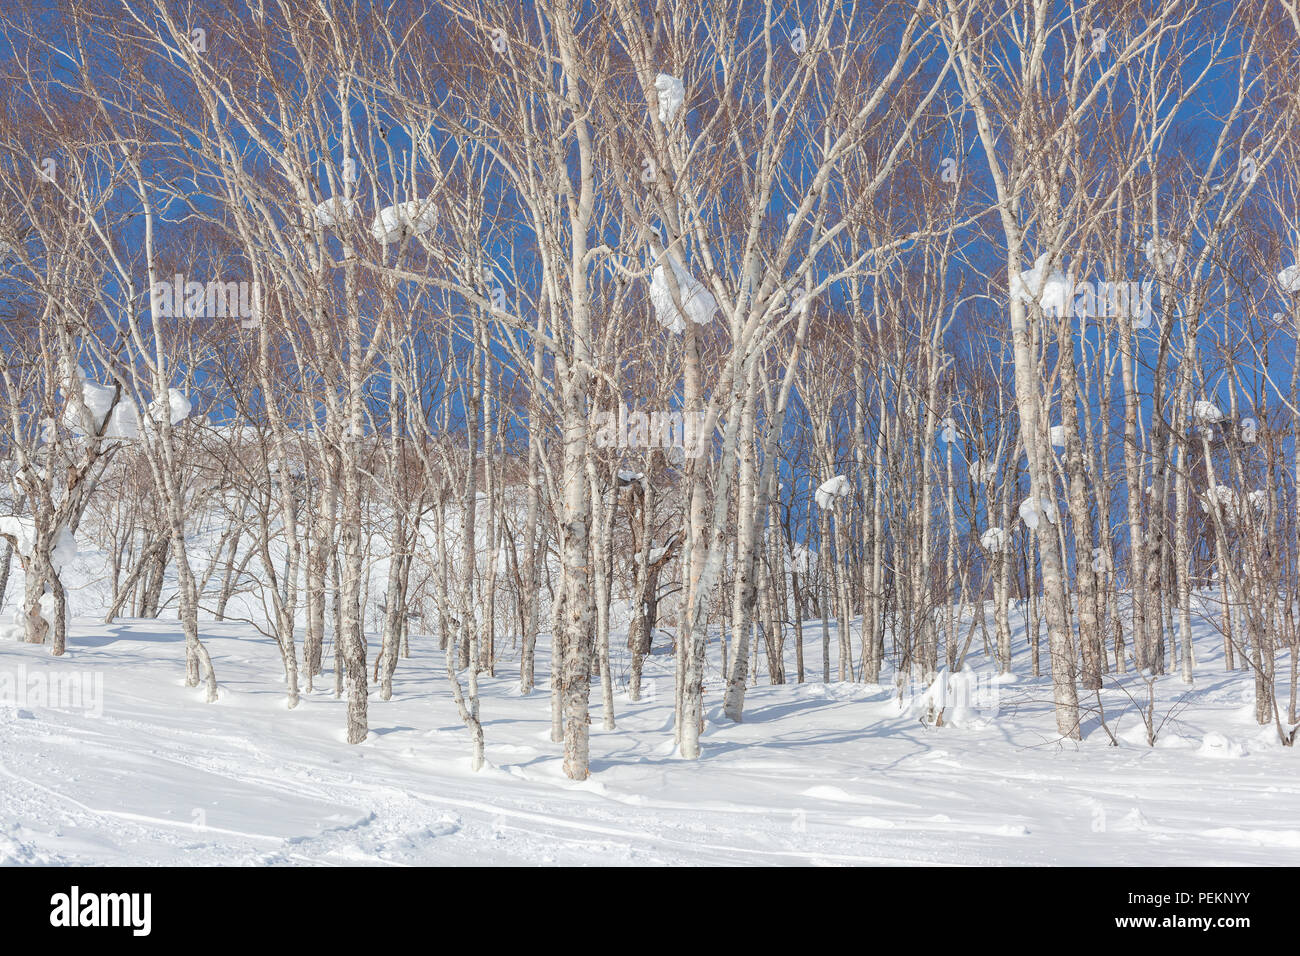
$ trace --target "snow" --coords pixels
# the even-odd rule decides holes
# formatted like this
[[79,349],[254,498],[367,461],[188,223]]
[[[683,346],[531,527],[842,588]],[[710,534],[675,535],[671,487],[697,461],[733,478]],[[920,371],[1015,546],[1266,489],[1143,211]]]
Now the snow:
[[977,668],[967,668],[953,673],[945,668],[940,670],[924,691],[905,700],[903,710],[906,715],[927,724],[938,726],[965,727],[983,727],[991,723],[991,718],[995,716],[1000,695],[992,680],[994,676],[992,670],[982,675]]
[[787,572],[802,574],[807,574],[811,563],[815,563],[815,552],[803,545],[797,543],[783,561]]
[[1057,520],[1057,505],[1051,500],[1043,497],[1039,503],[1031,496],[1023,501],[1020,505],[1018,511],[1020,517],[1027,527],[1032,530],[1037,529],[1041,515],[1045,513],[1050,523],[1055,524]]
[[1218,422],[1224,419],[1224,414],[1217,405],[1210,401],[1204,400],[1199,400],[1195,402],[1193,409],[1193,417],[1198,421],[1208,423]]
[[1220,506],[1220,513],[1225,521],[1235,521],[1240,509],[1238,499],[1234,490],[1226,485],[1217,484],[1206,488],[1206,500],[1201,503],[1201,510],[1207,513],[1211,512],[1211,500],[1217,499]]
[[[821,621],[804,618],[805,683],[795,683],[795,631],[787,626],[784,649],[788,685],[769,685],[761,652],[741,724],[725,719],[719,632],[709,633],[702,760],[682,761],[672,745],[674,662],[668,630],[657,630],[639,703],[627,696],[626,599],[616,594],[610,639],[617,731],[601,729],[599,676],[592,678],[591,779],[574,783],[562,771],[562,747],[549,741],[550,636],[539,637],[536,693],[519,696],[519,649],[500,639],[496,672],[480,674],[487,766],[469,770],[469,741],[450,694],[437,636],[413,627],[409,657],[399,660],[391,702],[370,697],[370,738],[355,747],[342,742],[347,701],[334,699],[329,647],[318,688],[288,710],[278,645],[252,624],[200,620],[221,686],[217,704],[203,704],[202,690],[183,687],[184,637],[174,615],[104,624],[109,556],[89,548],[90,531],[61,575],[69,592],[69,649],[63,658],[21,641],[22,627],[0,628],[0,864],[148,865],[719,864],[1061,864],[1258,865],[1290,862],[1300,844],[1294,752],[1253,721],[1254,680],[1250,670],[1224,671],[1218,589],[1192,595],[1196,682],[1186,686],[1173,674],[1153,678],[1159,738],[1150,748],[1142,715],[1148,688],[1137,673],[1107,673],[1101,697],[1114,747],[1092,708],[1085,708],[1081,742],[1061,741],[1055,729],[1050,676],[1033,677],[1024,607],[1010,607],[1014,673],[998,675],[975,639],[957,672],[904,673],[887,660],[878,684],[821,681]],[[817,557],[796,543],[785,561],[804,575]],[[2,614],[8,621],[22,593],[22,570],[16,567]],[[259,621],[258,598],[236,596],[231,614]],[[199,521],[191,536],[197,557],[217,545]],[[1275,675],[1283,708],[1292,664],[1282,654]],[[369,661],[378,650],[378,619],[366,613]],[[369,565],[371,608],[387,567]],[[485,528],[479,529],[484,564],[497,554]],[[451,548],[462,532],[453,511],[447,529]],[[974,623],[969,605],[957,620],[962,633]],[[829,646],[838,647],[838,626],[828,621]],[[849,622],[856,645],[862,621]]]
[[1175,268],[1181,250],[1179,246],[1169,239],[1158,236],[1147,241],[1144,246],[1144,255],[1147,261],[1158,268],[1167,272]]
[[[114,388],[105,386],[83,379],[80,384],[83,403],[89,411],[96,427],[102,423],[112,408],[116,392]],[[75,435],[84,435],[86,432],[79,408],[70,398],[64,412],[64,425]]]
[[62,572],[64,568],[70,565],[76,559],[78,552],[78,546],[75,536],[66,528],[61,528],[55,539],[54,545],[50,553],[51,561],[56,573]]
[[[140,439],[142,430],[142,417],[139,410],[127,395],[123,394],[115,406],[113,402],[115,389],[83,381],[83,397],[97,424],[108,414],[108,421],[103,430],[103,438],[128,441]],[[179,389],[169,388],[167,402],[156,398],[149,406],[148,423],[151,427],[167,417],[174,426],[192,415],[192,404],[186,393]],[[74,406],[70,402],[65,411],[64,424],[76,434],[85,434]]]
[[[113,409],[117,390],[113,387],[101,385],[90,379],[86,370],[81,367],[64,370],[71,371],[69,386],[80,389],[83,403],[90,414],[96,431]],[[63,425],[76,436],[86,436],[86,428],[78,405],[70,397],[65,407],[63,418]]]
[[1000,527],[995,526],[988,529],[982,534],[980,540],[982,547],[991,552],[997,553],[1003,551],[1009,542],[1009,537],[1005,531]]
[[140,438],[140,417],[138,409],[125,398],[115,406],[104,430],[103,437],[107,438],[125,440],[132,440]]
[[355,199],[345,199],[341,197],[332,197],[316,205],[313,212],[316,220],[319,224],[327,228],[336,228],[342,223],[356,217],[359,213],[359,205]]
[[942,439],[946,444],[950,444],[956,441],[958,437],[958,433],[954,419],[950,417],[943,420],[942,426],[940,434]]
[[421,235],[432,229],[436,224],[436,209],[431,203],[421,200],[411,200],[383,208],[372,222],[371,232],[376,240],[385,243],[393,243],[399,241],[404,235]]
[[1045,253],[1039,256],[1032,268],[1012,277],[1010,290],[1013,298],[1019,298],[1027,304],[1038,301],[1046,315],[1060,315],[1067,310],[1073,289],[1073,285],[1059,269],[1047,272],[1049,255]]
[[[694,279],[672,255],[668,255],[686,317],[698,325],[710,324],[718,308],[715,298],[701,283]],[[650,289],[650,297],[657,321],[674,333],[681,333],[685,327],[681,313],[675,305],[662,261],[654,267]]]
[[666,125],[670,124],[684,102],[685,93],[684,85],[680,79],[669,74],[659,73],[656,78],[655,84],[658,102],[658,119]]
[[1277,280],[1278,284],[1284,292],[1291,293],[1300,292],[1300,265],[1292,265],[1281,270],[1277,275]]
[[15,516],[0,516],[0,535],[4,535],[15,539],[15,550],[17,554],[25,558],[31,556],[35,537],[35,525],[32,519]]
[[[216,705],[182,684],[184,639],[175,620],[98,622],[88,616],[72,622],[66,657],[18,642],[0,643],[0,864],[146,865],[753,864],[1105,865],[1254,865],[1291,863],[1300,844],[1294,752],[1250,719],[1251,672],[1224,670],[1212,594],[1195,607],[1197,682],[1189,688],[1172,675],[1156,678],[1156,719],[1173,714],[1149,748],[1140,711],[1146,688],[1138,674],[1108,675],[1102,697],[1114,747],[1094,714],[1086,716],[1081,743],[1058,740],[1048,677],[1031,677],[1022,613],[1012,609],[1015,678],[997,677],[973,648],[962,671],[900,681],[887,667],[881,684],[760,682],[748,690],[745,722],[734,724],[721,715],[722,677],[715,638],[706,678],[706,724],[701,761],[679,761],[671,748],[673,660],[662,635],[646,667],[647,694],[638,703],[616,688],[618,730],[606,733],[592,717],[592,779],[578,784],[563,776],[561,746],[550,743],[546,686],[528,698],[517,695],[518,655],[504,652],[495,676],[481,675],[488,765],[476,774],[468,769],[468,741],[448,691],[436,637],[412,634],[411,657],[398,663],[392,701],[370,700],[371,738],[354,747],[340,741],[346,701],[334,700],[330,675],[296,709],[287,711],[277,646],[248,625],[204,622],[202,630],[223,686]],[[14,699],[17,687],[66,685],[73,678],[89,693],[100,678],[97,706]],[[821,674],[819,623],[805,621],[807,673]],[[628,663],[622,634],[611,636],[615,674]],[[549,674],[549,638],[539,645],[538,675]],[[787,642],[787,672],[794,677],[793,640]],[[1280,657],[1278,681],[1289,681],[1286,659]]]
[[[667,552],[667,547],[651,547],[648,558],[648,564],[652,566],[662,559]],[[637,552],[633,554],[633,560],[638,566],[641,562],[641,554]]]
[[979,459],[970,462],[969,471],[970,477],[973,482],[977,484],[987,484],[993,481],[996,476],[996,464],[993,462],[985,462]]
[[815,499],[817,507],[821,509],[830,509],[834,508],[838,498],[847,497],[852,491],[847,477],[843,475],[836,475],[821,484],[815,491]]
[[1197,752],[1199,756],[1210,757],[1216,759],[1234,759],[1244,755],[1244,751],[1241,745],[1230,740],[1220,733],[1212,732],[1205,736],[1200,747]]
[[811,304],[811,297],[805,289],[798,289],[793,292],[791,299],[791,307],[789,313],[791,317],[807,311]]
[[[161,399],[156,399],[150,406],[150,416],[153,422],[161,423],[164,418],[169,417],[170,425],[176,425],[190,416],[192,409],[192,405],[185,393],[177,389],[168,388],[167,393],[168,399],[165,407]],[[171,411],[168,417],[167,408]]]

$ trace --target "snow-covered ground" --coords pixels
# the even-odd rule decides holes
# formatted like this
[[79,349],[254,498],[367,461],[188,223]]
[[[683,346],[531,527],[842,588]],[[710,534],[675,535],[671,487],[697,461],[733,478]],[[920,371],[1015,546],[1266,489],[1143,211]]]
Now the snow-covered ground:
[[[455,713],[434,638],[413,637],[411,657],[398,665],[393,701],[371,700],[371,738],[357,747],[343,742],[343,703],[333,698],[332,679],[289,712],[276,645],[245,625],[206,623],[203,631],[222,685],[218,704],[183,686],[183,642],[174,621],[126,621],[110,625],[79,619],[61,660],[39,647],[0,641],[0,734],[0,863],[632,864],[713,863],[1154,864],[1279,864],[1300,860],[1300,786],[1295,753],[1252,722],[1250,674],[1223,672],[1219,637],[1207,626],[1198,633],[1198,681],[1190,691],[1172,674],[1157,681],[1157,720],[1174,711],[1155,749],[1145,745],[1135,705],[1109,680],[1103,699],[1117,748],[1091,715],[1081,745],[1056,739],[1047,679],[1030,679],[1028,660],[1017,660],[1017,680],[998,684],[982,669],[968,711],[952,706],[942,727],[928,725],[887,686],[816,682],[751,688],[743,725],[724,720],[716,665],[707,693],[708,717],[703,760],[684,762],[672,750],[671,656],[662,644],[646,669],[655,697],[638,703],[616,695],[618,730],[601,730],[598,685],[593,689],[592,779],[579,785],[563,777],[559,745],[550,742],[547,689],[523,699],[517,691],[517,656],[510,656],[481,684],[488,766],[471,773],[467,735]],[[808,674],[820,676],[820,628],[806,628]],[[1120,683],[1141,700],[1141,679],[1128,675]],[[538,675],[550,672],[543,646]]]

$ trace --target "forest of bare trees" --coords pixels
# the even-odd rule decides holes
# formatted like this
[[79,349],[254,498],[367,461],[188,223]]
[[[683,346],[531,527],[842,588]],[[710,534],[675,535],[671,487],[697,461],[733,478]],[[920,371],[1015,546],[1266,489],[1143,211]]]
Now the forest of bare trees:
[[746,690],[759,682],[922,682],[980,661],[1007,672],[1017,652],[1050,681],[1058,734],[1073,739],[1118,674],[1193,684],[1207,667],[1192,654],[1193,596],[1212,605],[1227,667],[1253,674],[1256,720],[1291,745],[1298,721],[1300,498],[1300,11],[1292,0],[814,0],[782,6],[753,0],[364,4],[327,0],[88,0],[64,6],[11,0],[4,6],[0,140],[0,469],[0,597],[13,638],[65,652],[71,612],[61,569],[78,549],[104,552],[113,596],[106,617],[168,617],[182,622],[186,682],[214,702],[223,676],[202,635],[238,602],[283,661],[287,706],[322,690],[346,699],[346,740],[361,743],[415,641],[437,642],[456,703],[477,769],[488,747],[478,685],[507,661],[543,713],[569,778],[587,778],[591,721],[616,729],[620,699],[639,700],[647,655],[671,654],[677,753],[700,757],[710,662],[720,653],[724,719],[744,721]]

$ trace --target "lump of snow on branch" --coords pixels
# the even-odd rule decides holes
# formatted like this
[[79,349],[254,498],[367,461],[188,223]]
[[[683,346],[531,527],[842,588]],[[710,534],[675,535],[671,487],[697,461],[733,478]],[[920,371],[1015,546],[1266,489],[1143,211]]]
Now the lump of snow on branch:
[[1217,500],[1221,516],[1225,521],[1236,522],[1249,507],[1261,513],[1267,509],[1268,497],[1266,492],[1258,489],[1248,492],[1243,497],[1226,485],[1217,484],[1207,488],[1205,498],[1200,505],[1202,512],[1210,513],[1213,502]]
[[848,496],[851,490],[847,477],[843,475],[838,475],[829,479],[817,488],[815,492],[815,500],[818,507],[822,509],[833,509],[838,498]]
[[1176,266],[1180,251],[1180,247],[1168,239],[1157,236],[1144,243],[1144,256],[1149,263],[1164,271],[1170,271]]
[[1239,507],[1237,496],[1233,489],[1227,486],[1216,484],[1206,489],[1206,500],[1201,503],[1201,510],[1206,513],[1211,513],[1211,503],[1217,500],[1223,518],[1230,521],[1235,520]]
[[413,200],[386,207],[376,216],[371,228],[371,232],[375,239],[383,243],[392,243],[401,239],[404,235],[420,235],[432,229],[436,224],[436,212],[431,204],[418,200]]
[[114,407],[112,413],[104,430],[103,437],[109,439],[134,440],[140,438],[140,418],[139,413],[135,406],[124,400]]
[[[667,547],[651,547],[648,557],[648,564],[652,566],[658,563],[667,552]],[[633,556],[634,562],[639,565],[641,561],[641,554],[637,551]]]
[[1036,499],[1031,496],[1023,501],[1019,507],[1018,512],[1021,519],[1031,530],[1037,529],[1040,519],[1040,515],[1045,514],[1051,524],[1057,523],[1057,509],[1055,503],[1049,499]]
[[[93,426],[97,431],[112,408],[116,392],[114,388],[103,386],[89,380],[83,369],[78,369],[74,374],[82,394],[82,401],[91,414]],[[64,413],[64,424],[75,435],[86,435],[86,429],[77,404],[70,399]]]
[[1212,402],[1204,400],[1198,400],[1194,405],[1193,412],[1193,416],[1197,421],[1209,423],[1221,421],[1225,416],[1218,406]]
[[[694,279],[672,255],[668,256],[681,298],[682,310],[689,319],[698,325],[704,325],[711,322],[718,307],[713,295],[699,282]],[[674,302],[664,266],[661,260],[654,268],[650,289],[650,297],[657,321],[674,333],[681,333],[685,327],[682,317]]]
[[166,405],[159,399],[150,404],[150,417],[154,423],[161,423],[165,416],[171,425],[176,425],[190,416],[192,409],[192,405],[185,393],[176,389],[167,389],[168,400]]
[[1281,270],[1277,275],[1277,282],[1284,292],[1291,293],[1300,292],[1300,265],[1292,265]]
[[661,122],[668,126],[684,102],[684,85],[681,80],[668,74],[661,73],[656,76],[655,84],[658,100],[658,116]]
[[981,536],[980,540],[982,547],[991,552],[996,553],[1002,552],[1006,547],[1008,543],[1008,536],[1004,529],[997,527],[990,527]]
[[356,199],[349,199],[345,200],[341,197],[333,197],[318,204],[314,209],[314,216],[318,223],[327,228],[336,228],[342,223],[356,217],[360,211]]
[[785,567],[787,572],[806,574],[810,565],[811,551],[805,545],[795,545],[789,554],[784,559]]
[[975,459],[969,466],[969,472],[971,480],[977,484],[987,484],[993,481],[996,475],[996,464],[993,462],[985,462],[979,459]]
[[60,572],[74,560],[78,553],[78,545],[75,537],[67,528],[62,528],[57,536],[50,554],[51,563],[56,573]]
[[950,444],[957,440],[958,434],[955,421],[951,418],[944,418],[940,435],[942,439],[946,444]]
[[1072,291],[1072,284],[1059,269],[1047,273],[1049,254],[1042,254],[1036,261],[1034,267],[1011,278],[1010,291],[1013,298],[1019,298],[1027,304],[1038,301],[1046,315],[1060,315],[1066,310]]
[[53,625],[54,620],[55,602],[55,596],[47,590],[40,598],[38,602],[39,614],[41,618],[43,618],[47,625]]

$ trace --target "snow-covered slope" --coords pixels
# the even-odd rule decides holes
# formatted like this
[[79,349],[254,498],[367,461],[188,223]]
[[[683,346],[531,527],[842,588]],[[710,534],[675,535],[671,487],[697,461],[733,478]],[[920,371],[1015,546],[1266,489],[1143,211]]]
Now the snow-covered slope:
[[[53,659],[40,647],[0,642],[0,679],[8,674],[11,694],[0,702],[0,863],[687,863],[1244,864],[1293,862],[1300,849],[1300,788],[1294,755],[1251,721],[1249,672],[1223,673],[1219,638],[1207,627],[1198,632],[1198,684],[1189,690],[1172,675],[1157,680],[1157,718],[1175,711],[1155,748],[1146,747],[1130,693],[1141,700],[1142,681],[1132,674],[1103,692],[1107,721],[1121,743],[1113,748],[1093,713],[1079,745],[1057,741],[1046,678],[1033,679],[1023,658],[1011,683],[996,682],[978,659],[971,706],[951,706],[944,727],[925,722],[925,687],[909,688],[902,703],[892,686],[808,683],[769,687],[765,682],[750,689],[743,725],[723,719],[715,640],[703,760],[687,763],[672,752],[671,656],[661,640],[646,671],[648,699],[633,704],[622,691],[628,665],[621,637],[614,639],[617,731],[600,729],[598,687],[593,694],[592,779],[579,785],[563,777],[559,745],[551,743],[545,685],[529,699],[517,695],[517,655],[509,653],[482,685],[488,766],[475,775],[468,768],[469,744],[450,698],[435,638],[413,637],[411,658],[400,662],[392,702],[371,698],[371,738],[357,747],[343,743],[343,707],[326,686],[287,711],[276,646],[244,625],[206,624],[203,631],[223,687],[215,705],[183,686],[183,642],[174,621],[132,621],[106,626],[82,619],[73,629],[66,658]],[[805,631],[808,676],[821,675],[819,627]],[[63,701],[36,700],[36,688],[65,690]],[[74,707],[65,692],[73,686],[86,693]],[[537,673],[550,673],[543,641]],[[27,698],[13,696],[20,677]]]

